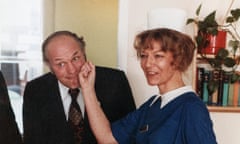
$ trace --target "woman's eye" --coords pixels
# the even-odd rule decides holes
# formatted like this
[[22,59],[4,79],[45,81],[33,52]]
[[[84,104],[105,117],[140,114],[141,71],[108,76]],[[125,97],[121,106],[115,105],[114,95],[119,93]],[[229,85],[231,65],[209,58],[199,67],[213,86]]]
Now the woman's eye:
[[147,58],[147,55],[145,54],[140,54],[140,58],[143,59],[143,58]]
[[155,57],[156,58],[163,58],[164,56],[160,54],[156,54]]

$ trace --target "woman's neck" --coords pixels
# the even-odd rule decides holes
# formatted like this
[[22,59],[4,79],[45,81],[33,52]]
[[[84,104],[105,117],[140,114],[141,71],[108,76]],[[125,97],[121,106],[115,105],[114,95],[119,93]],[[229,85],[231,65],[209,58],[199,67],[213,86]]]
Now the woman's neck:
[[185,86],[185,84],[182,78],[181,73],[179,73],[173,77],[170,79],[169,79],[167,83],[162,84],[158,85],[158,87],[160,94],[163,94],[176,89],[181,87]]

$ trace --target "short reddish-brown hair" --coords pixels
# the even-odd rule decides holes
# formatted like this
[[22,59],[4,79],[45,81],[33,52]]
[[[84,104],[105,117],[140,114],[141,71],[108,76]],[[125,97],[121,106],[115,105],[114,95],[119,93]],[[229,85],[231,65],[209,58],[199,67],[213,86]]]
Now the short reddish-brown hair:
[[188,68],[192,61],[193,60],[195,48],[196,48],[194,43],[190,36],[174,30],[166,28],[159,28],[155,29],[152,29],[144,31],[135,36],[134,47],[137,53],[137,56],[140,57],[141,52],[146,49],[151,48],[153,47],[151,42],[157,42],[161,45],[161,50],[165,52],[171,52],[175,60],[174,63],[177,69],[183,72],[184,71]]

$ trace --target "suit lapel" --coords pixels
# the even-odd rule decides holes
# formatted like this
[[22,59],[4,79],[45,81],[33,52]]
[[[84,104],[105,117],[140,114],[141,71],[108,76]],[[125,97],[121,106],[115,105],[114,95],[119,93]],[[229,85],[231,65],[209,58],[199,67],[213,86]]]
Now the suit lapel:
[[48,125],[47,128],[47,132],[51,134],[55,139],[54,138],[55,143],[57,141],[60,143],[69,142],[73,140],[70,129],[68,126],[68,125],[65,114],[63,104],[61,98],[59,89],[58,82],[55,76],[51,74],[50,80],[48,85],[49,89],[48,87],[49,94],[47,98],[48,100],[46,103],[45,107],[42,109],[45,111],[46,115],[46,124]]

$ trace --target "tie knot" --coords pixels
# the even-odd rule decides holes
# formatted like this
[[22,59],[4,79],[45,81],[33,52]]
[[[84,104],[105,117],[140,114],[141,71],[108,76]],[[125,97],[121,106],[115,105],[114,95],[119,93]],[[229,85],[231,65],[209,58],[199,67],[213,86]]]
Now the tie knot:
[[68,91],[70,95],[72,98],[72,100],[76,100],[77,97],[79,93],[79,89],[77,88],[73,89],[69,89],[69,91]]

